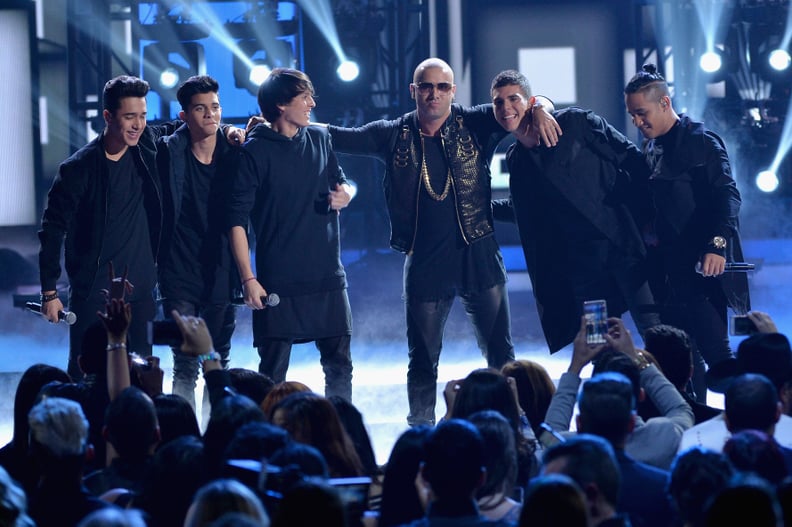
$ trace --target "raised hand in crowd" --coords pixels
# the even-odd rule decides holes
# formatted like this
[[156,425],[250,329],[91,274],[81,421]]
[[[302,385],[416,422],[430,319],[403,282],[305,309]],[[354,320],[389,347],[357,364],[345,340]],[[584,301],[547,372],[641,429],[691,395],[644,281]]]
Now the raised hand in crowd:
[[180,347],[180,352],[203,359],[201,362],[205,373],[209,371],[222,368],[219,355],[214,350],[211,336],[207,328],[205,321],[200,317],[181,315],[176,309],[171,312],[172,317],[182,334],[182,343]]
[[608,332],[605,336],[606,343],[615,350],[625,354],[631,358],[636,359],[637,352],[629,330],[625,327],[623,321],[619,318],[615,317],[611,317],[607,319],[608,327]]
[[119,299],[123,300],[127,294],[131,294],[134,289],[134,285],[127,280],[129,268],[126,265],[122,276],[115,276],[115,273],[112,261],[108,262],[108,263],[109,288],[101,290],[108,302],[113,299]]
[[597,356],[608,344],[587,344],[586,318],[582,315],[580,328],[573,342],[573,352],[572,357],[568,371],[579,376],[583,368]]
[[750,320],[754,323],[759,333],[778,333],[778,329],[774,321],[768,313],[757,311],[750,311],[747,315]]
[[446,406],[446,413],[443,419],[450,419],[453,412],[454,405],[456,400],[456,396],[461,387],[463,379],[452,379],[447,382],[443,391],[443,395]]
[[164,370],[160,366],[160,358],[153,355],[145,358],[135,355],[131,361],[132,373],[137,380],[140,387],[149,397],[153,398],[163,393]]

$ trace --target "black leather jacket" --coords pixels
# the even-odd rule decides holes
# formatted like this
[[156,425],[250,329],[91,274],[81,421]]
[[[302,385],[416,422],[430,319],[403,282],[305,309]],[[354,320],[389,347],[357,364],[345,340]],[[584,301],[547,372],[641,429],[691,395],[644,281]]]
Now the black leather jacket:
[[[107,217],[108,171],[101,134],[62,163],[48,195],[48,202],[43,215],[41,229],[38,234],[41,244],[39,258],[41,287],[43,291],[55,290],[57,281],[61,275],[60,258],[61,248],[65,240],[65,267],[69,278],[72,294],[82,298],[86,297],[92,288],[97,275]],[[137,146],[129,148],[136,166],[144,175],[144,200],[150,231],[152,253],[156,256],[158,252],[162,222],[162,200],[155,158],[156,151],[155,142],[158,136],[173,132],[177,126],[173,123],[158,126],[147,126],[140,138]]]
[[[420,185],[420,170],[422,155],[417,113],[413,111],[391,121],[379,120],[357,128],[330,127],[334,147],[337,152],[375,156],[386,163],[386,171],[383,182],[391,223],[391,248],[407,253],[412,250],[418,221],[417,202]],[[453,104],[450,115],[441,130],[446,156],[452,176],[452,187],[456,203],[457,222],[464,240],[469,244],[494,232],[492,211],[489,162],[498,143],[507,133],[494,120],[491,104],[467,108]]]

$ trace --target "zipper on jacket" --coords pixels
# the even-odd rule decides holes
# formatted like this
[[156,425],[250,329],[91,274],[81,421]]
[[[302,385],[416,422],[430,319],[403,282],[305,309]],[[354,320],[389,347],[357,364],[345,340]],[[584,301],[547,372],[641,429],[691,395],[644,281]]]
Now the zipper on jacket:
[[459,213],[459,202],[457,194],[453,169],[452,165],[448,158],[448,153],[446,149],[445,139],[441,136],[442,149],[446,157],[446,161],[448,164],[448,168],[451,179],[451,184],[454,200],[454,208],[457,225],[463,240],[466,245],[471,245],[464,231]]

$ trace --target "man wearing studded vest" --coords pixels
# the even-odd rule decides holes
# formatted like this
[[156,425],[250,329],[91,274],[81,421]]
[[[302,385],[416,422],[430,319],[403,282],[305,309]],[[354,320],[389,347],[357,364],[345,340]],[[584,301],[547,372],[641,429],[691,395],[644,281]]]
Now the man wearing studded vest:
[[[452,103],[455,89],[453,72],[448,64],[438,58],[429,58],[417,66],[409,89],[417,109],[394,120],[375,121],[359,128],[330,127],[334,147],[337,152],[375,156],[387,164],[383,183],[391,224],[391,247],[406,254],[404,278],[408,348],[407,382],[410,425],[434,424],[437,371],[445,323],[455,297],[459,296],[475,329],[478,345],[489,367],[499,368],[514,357],[510,328],[509,302],[505,286],[506,277],[501,252],[493,234],[489,162],[498,143],[506,134],[494,119],[490,104],[467,108]],[[551,118],[546,127],[548,144],[555,142],[555,123]]]

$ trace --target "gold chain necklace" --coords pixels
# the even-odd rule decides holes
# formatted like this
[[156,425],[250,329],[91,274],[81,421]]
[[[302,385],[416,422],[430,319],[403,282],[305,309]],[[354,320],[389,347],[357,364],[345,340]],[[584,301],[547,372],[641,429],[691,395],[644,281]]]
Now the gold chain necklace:
[[427,166],[424,139],[423,135],[421,132],[422,154],[421,175],[426,189],[431,198],[437,201],[443,201],[448,196],[451,185],[451,177],[450,168],[448,171],[444,189],[441,194],[437,194],[432,187]]

